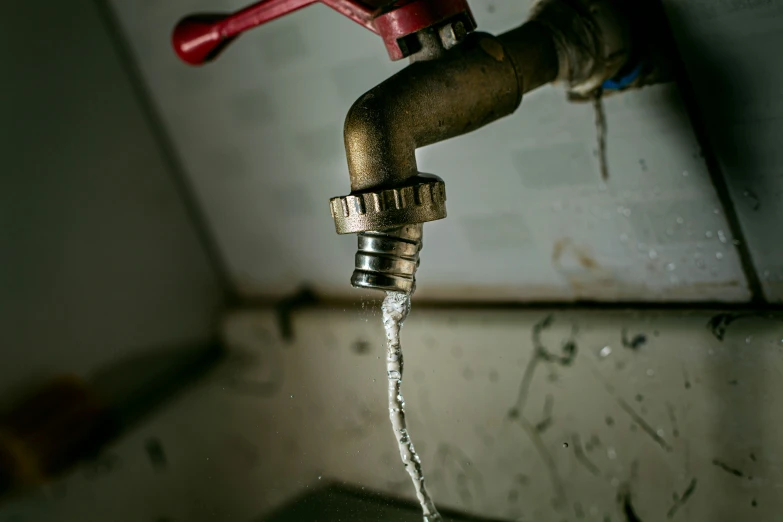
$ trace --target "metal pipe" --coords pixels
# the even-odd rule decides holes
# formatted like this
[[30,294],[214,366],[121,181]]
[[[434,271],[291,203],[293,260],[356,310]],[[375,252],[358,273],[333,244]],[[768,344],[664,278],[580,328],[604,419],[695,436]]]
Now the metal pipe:
[[498,38],[484,33],[473,33],[460,45],[446,52],[441,59],[416,62],[363,95],[350,109],[345,122],[345,144],[352,192],[398,187],[418,172],[415,155],[415,149],[473,131],[511,113],[519,106],[523,94],[555,79],[558,74],[558,56],[550,32],[535,22],[530,22]]
[[419,223],[383,231],[369,231],[358,234],[359,247],[355,259],[355,268],[351,281],[353,287],[400,291],[411,294],[415,291],[415,273],[419,265],[419,256],[422,246],[423,224]]

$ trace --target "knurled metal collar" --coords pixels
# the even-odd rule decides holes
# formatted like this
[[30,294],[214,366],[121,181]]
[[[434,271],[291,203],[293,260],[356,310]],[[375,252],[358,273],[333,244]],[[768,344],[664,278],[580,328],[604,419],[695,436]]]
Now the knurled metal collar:
[[342,234],[381,230],[442,219],[446,217],[446,195],[444,182],[436,176],[428,175],[420,175],[410,178],[405,185],[394,188],[362,191],[345,196],[332,198],[330,202],[331,213],[334,220],[337,233]]

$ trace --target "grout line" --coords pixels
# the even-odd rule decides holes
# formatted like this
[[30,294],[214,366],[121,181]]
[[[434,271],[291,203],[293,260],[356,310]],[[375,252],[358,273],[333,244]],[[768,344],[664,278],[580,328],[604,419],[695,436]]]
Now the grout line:
[[[140,69],[135,59],[131,46],[114,9],[109,4],[109,0],[93,0],[111,40],[120,63],[126,74],[144,118],[147,122],[167,170],[184,205],[187,216],[201,244],[213,271],[217,276],[223,291],[225,303],[230,306],[238,302],[237,291],[213,233],[208,224],[203,208],[199,205],[197,197],[183,166],[181,159],[164,124]],[[167,52],[168,48],[160,51]]]
[[[685,312],[783,312],[783,304],[775,303],[741,303],[684,301],[680,302],[641,302],[637,301],[615,302],[580,301],[571,302],[555,301],[522,302],[504,301],[445,301],[417,300],[414,295],[412,304],[415,309],[466,311],[467,310],[492,311],[545,311],[552,310],[608,312],[606,311]],[[334,298],[320,298],[307,303],[306,307],[320,310],[337,309],[361,309],[361,305],[373,301],[365,297],[356,299]],[[243,310],[276,309],[279,307],[280,299],[270,299],[245,300],[230,308],[228,312]],[[379,304],[383,296],[380,292],[375,300]]]

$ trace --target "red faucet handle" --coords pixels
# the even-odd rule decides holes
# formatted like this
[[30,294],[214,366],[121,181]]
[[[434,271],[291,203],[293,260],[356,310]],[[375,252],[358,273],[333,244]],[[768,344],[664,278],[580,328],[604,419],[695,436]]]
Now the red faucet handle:
[[218,55],[236,36],[227,36],[220,29],[220,22],[226,19],[226,15],[216,14],[198,14],[186,17],[177,24],[172,35],[172,43],[175,51],[181,60],[191,65],[200,65],[210,61]]
[[172,44],[178,56],[185,62],[191,65],[201,65],[214,59],[229,43],[243,32],[298,10],[319,1],[375,32],[372,22],[373,9],[353,0],[262,0],[256,3],[232,14],[198,14],[185,17],[176,26],[172,35]]
[[417,38],[410,38],[418,32],[428,28],[444,26],[452,22],[453,28],[459,24],[460,29],[454,31],[463,33],[460,37],[476,29],[476,23],[468,4],[468,0],[398,0],[381,12],[374,18],[373,23],[377,33],[381,36],[392,60],[398,60],[409,56],[418,51],[419,42]]
[[178,23],[172,34],[172,42],[177,55],[185,62],[192,65],[201,65],[213,59],[234,39],[245,31],[317,2],[321,2],[382,37],[392,60],[398,60],[415,52],[408,44],[406,37],[426,28],[432,27],[458,16],[465,20],[465,28],[468,32],[476,26],[466,0],[404,0],[390,1],[384,8],[376,8],[356,0],[263,0],[232,14],[203,14],[188,16]]

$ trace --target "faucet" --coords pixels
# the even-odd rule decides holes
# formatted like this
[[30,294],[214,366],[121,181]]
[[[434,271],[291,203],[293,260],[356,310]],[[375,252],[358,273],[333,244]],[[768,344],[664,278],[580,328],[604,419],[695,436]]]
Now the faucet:
[[[526,93],[552,82],[564,83],[572,99],[589,99],[609,83],[624,88],[639,81],[641,68],[631,36],[631,2],[620,0],[538,0],[524,24],[498,36],[475,31],[476,24],[466,0],[321,0],[325,4],[380,35],[392,60],[409,58],[410,65],[360,97],[349,110],[343,127],[351,193],[329,200],[337,234],[358,234],[358,248],[351,282],[354,287],[414,293],[425,222],[446,218],[446,194],[443,179],[418,171],[416,149],[473,131],[516,111]],[[173,44],[180,58],[196,66],[215,58],[240,32],[310,4],[318,0],[265,0],[231,15],[194,15],[181,20],[173,33]]]

